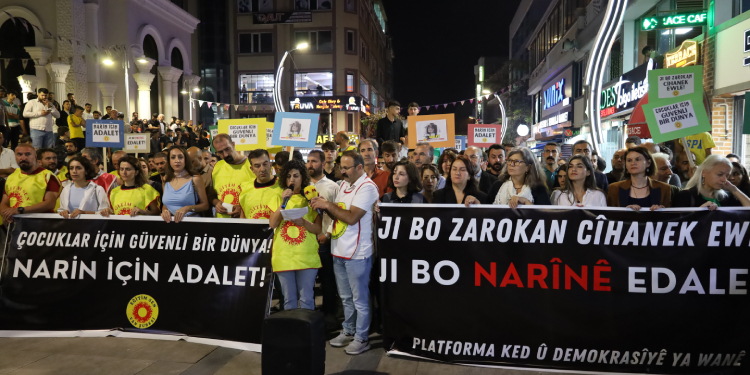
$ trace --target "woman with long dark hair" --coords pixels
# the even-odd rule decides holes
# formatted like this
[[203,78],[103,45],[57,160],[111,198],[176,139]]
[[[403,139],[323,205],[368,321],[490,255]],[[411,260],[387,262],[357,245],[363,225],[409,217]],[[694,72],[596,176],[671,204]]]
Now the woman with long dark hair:
[[435,164],[423,164],[421,172],[422,175],[423,195],[426,203],[433,203],[434,194],[438,189],[438,182],[440,175],[438,168]]
[[446,204],[468,204],[468,199],[472,198],[476,200],[474,204],[480,204],[487,196],[478,189],[475,176],[477,173],[473,164],[469,158],[464,155],[457,155],[451,166],[450,173],[444,188],[435,192],[433,196],[433,203]]
[[201,212],[207,211],[210,208],[204,183],[199,175],[192,175],[192,162],[184,148],[177,146],[172,146],[168,152],[168,161],[166,167],[166,173],[164,179],[162,200],[163,204],[161,215],[165,222],[169,223],[174,216],[174,223],[179,223],[183,217],[190,216],[194,216]]
[[64,187],[60,195],[60,206],[57,211],[63,218],[74,218],[81,214],[94,214],[99,213],[103,216],[109,216],[109,201],[105,190],[100,186],[90,181],[96,177],[96,170],[93,164],[87,159],[81,156],[76,156],[69,161],[68,166],[67,178],[72,182]]
[[[520,147],[513,149],[508,155],[504,166],[497,181],[492,186],[484,201],[485,204],[506,205],[514,209],[521,205],[550,205],[549,193],[546,184],[546,177],[537,158],[528,148]],[[475,202],[472,198],[471,203]]]
[[157,191],[149,185],[142,173],[139,161],[134,157],[129,155],[120,159],[119,168],[119,175],[123,182],[123,186],[117,186],[110,191],[109,196],[111,207],[115,215],[129,215],[133,217],[139,215],[158,215],[160,211],[159,195]]
[[652,211],[662,208],[671,206],[671,189],[668,184],[655,180],[656,170],[656,163],[648,149],[639,146],[628,149],[625,155],[625,169],[623,175],[623,180],[609,185],[609,190],[607,196],[607,202],[609,207],[626,207],[637,211],[644,207],[649,207]]
[[318,269],[322,267],[318,251],[319,246],[316,235],[322,233],[322,219],[310,205],[304,194],[305,188],[311,185],[307,167],[303,162],[294,158],[283,165],[279,178],[279,184],[283,190],[282,199],[289,198],[285,209],[307,209],[307,213],[302,218],[285,220],[282,214],[283,209],[279,207],[271,216],[268,224],[275,229],[272,252],[272,266],[281,283],[285,310],[299,308],[314,310],[315,304],[313,290]]
[[383,203],[424,203],[424,197],[420,192],[423,188],[419,170],[414,163],[405,160],[401,160],[394,165],[394,168],[387,182],[387,186],[390,192],[384,194],[380,201]]
[[571,206],[582,207],[586,206],[601,207],[607,207],[606,196],[602,191],[597,188],[595,177],[595,170],[589,158],[580,154],[571,157],[567,164],[567,176],[561,188],[554,191],[551,197],[552,204],[563,206]]
[[444,177],[447,181],[448,177],[449,179],[451,166],[456,157],[457,154],[449,150],[445,150],[438,159],[437,163],[437,167],[439,170],[439,176]]
[[744,166],[736,162],[732,162],[732,171],[727,178],[729,182],[736,186],[741,191],[746,195],[750,196],[750,178],[748,177],[748,173]]

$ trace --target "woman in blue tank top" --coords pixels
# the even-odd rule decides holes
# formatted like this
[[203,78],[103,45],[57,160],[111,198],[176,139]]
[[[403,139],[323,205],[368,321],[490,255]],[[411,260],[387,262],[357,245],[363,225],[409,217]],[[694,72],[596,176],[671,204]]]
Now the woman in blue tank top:
[[185,149],[177,146],[172,146],[168,152],[169,161],[167,164],[162,200],[163,205],[162,214],[162,218],[169,223],[174,215],[174,221],[178,223],[186,216],[192,216],[209,209],[208,201],[205,187],[199,175],[192,175],[193,164]]

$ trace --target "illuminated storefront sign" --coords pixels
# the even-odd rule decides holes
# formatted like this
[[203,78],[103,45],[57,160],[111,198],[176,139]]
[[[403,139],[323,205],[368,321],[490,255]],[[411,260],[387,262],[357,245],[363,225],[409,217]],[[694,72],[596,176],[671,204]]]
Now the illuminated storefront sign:
[[600,116],[603,117],[609,116],[635,107],[637,103],[648,91],[649,86],[647,78],[651,63],[646,63],[621,76],[617,81],[610,82],[601,92]]
[[564,88],[565,79],[560,80],[546,90],[543,94],[544,100],[543,109],[546,110],[554,106],[563,101],[564,97]]
[[[292,112],[309,111],[340,111],[357,112],[361,111],[369,115],[369,105],[360,96],[336,96],[332,97],[294,97],[290,99],[290,107]],[[364,106],[368,107],[365,110]]]
[[698,61],[699,57],[698,43],[694,41],[690,40],[683,42],[679,49],[673,53],[667,53],[665,57],[665,68],[677,68],[687,66],[696,65]]
[[690,27],[707,25],[707,10],[702,10],[700,11],[689,12],[663,16],[652,16],[643,18],[641,22],[642,30],[647,31],[657,29],[661,29],[685,27]]

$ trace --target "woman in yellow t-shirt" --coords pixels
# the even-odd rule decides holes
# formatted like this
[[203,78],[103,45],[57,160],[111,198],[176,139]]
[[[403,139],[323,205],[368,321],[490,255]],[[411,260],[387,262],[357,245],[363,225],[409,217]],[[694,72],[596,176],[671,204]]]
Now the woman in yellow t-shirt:
[[132,216],[143,215],[158,215],[160,212],[159,194],[152,186],[147,183],[140,168],[138,160],[132,156],[125,156],[120,160],[119,167],[119,171],[123,184],[112,189],[109,195],[112,213],[116,215],[128,215]]
[[286,205],[287,210],[299,208],[308,209],[303,218],[288,221],[283,219],[281,207],[271,214],[269,221],[270,226],[276,228],[274,236],[272,251],[272,264],[273,270],[279,278],[284,298],[284,309],[302,308],[314,310],[315,306],[313,289],[318,268],[322,266],[318,252],[317,234],[322,232],[322,219],[309,205],[308,201],[302,193],[305,187],[311,184],[307,168],[303,162],[293,159],[284,165],[279,177],[279,184],[283,188],[282,199],[290,198]]
[[70,133],[70,138],[74,143],[78,150],[82,150],[85,146],[85,140],[83,130],[84,125],[85,127],[85,121],[82,117],[83,112],[83,108],[79,106],[75,106],[74,110],[72,114],[68,116],[67,120]]

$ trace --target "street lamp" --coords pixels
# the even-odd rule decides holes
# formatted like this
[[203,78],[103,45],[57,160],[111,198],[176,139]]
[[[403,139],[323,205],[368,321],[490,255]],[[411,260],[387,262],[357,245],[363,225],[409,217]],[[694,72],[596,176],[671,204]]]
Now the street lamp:
[[284,67],[283,67],[285,60],[290,53],[295,50],[300,50],[308,48],[308,43],[300,43],[294,49],[286,51],[284,55],[281,60],[277,69],[274,87],[274,102],[277,112],[285,112],[283,105],[283,102],[281,98],[281,78],[283,73]]
[[187,79],[183,79],[183,89],[180,93],[184,95],[187,94],[189,98],[189,104],[190,108],[189,113],[189,120],[193,122],[193,110],[192,112],[193,106],[192,108],[193,104],[192,92],[199,92],[201,88],[195,87],[191,90],[185,89],[190,87]]

